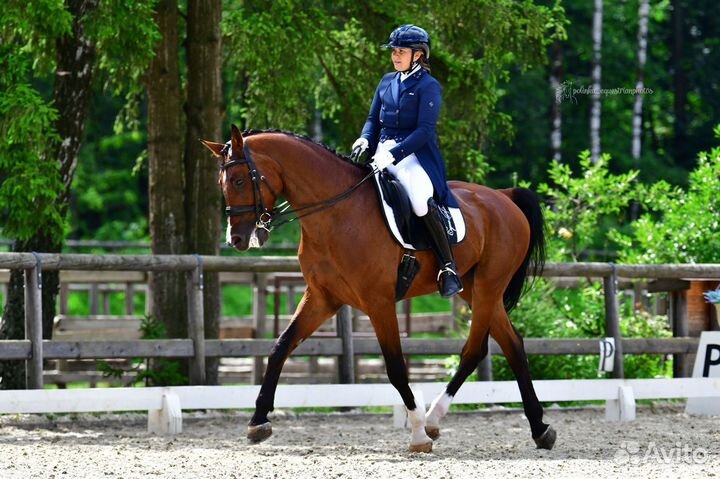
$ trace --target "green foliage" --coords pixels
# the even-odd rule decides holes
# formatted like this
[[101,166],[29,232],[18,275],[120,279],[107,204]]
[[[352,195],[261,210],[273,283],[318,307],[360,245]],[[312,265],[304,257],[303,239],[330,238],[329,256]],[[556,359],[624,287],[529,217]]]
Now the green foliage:
[[56,112],[42,97],[32,84],[32,74],[38,63],[35,57],[36,49],[69,29],[69,16],[62,13],[62,2],[46,1],[30,4],[11,1],[4,4],[0,12],[0,134],[3,140],[0,144],[0,235],[27,241],[41,226],[48,235],[62,236],[64,226],[59,207],[55,200],[63,189],[57,163],[48,158],[48,146],[57,138],[52,126],[57,116]]
[[677,187],[671,187],[667,182],[661,181],[649,187],[642,187],[639,197],[644,207],[648,212],[631,224],[631,234],[613,232],[612,239],[622,246],[620,253],[620,261],[628,263],[716,263],[720,257],[720,220],[717,213],[720,209],[720,148],[714,148],[708,153],[701,153],[698,158],[698,167],[689,175],[689,185],[687,191]]
[[[673,0],[650,1],[647,60],[644,70],[644,85],[653,91],[643,96],[642,151],[638,162],[631,156],[632,115],[635,98],[634,94],[609,94],[602,97],[601,147],[613,157],[615,171],[640,170],[639,180],[649,183],[664,179],[675,185],[684,185],[694,157],[701,151],[708,150],[712,127],[719,117],[720,103],[714,71],[720,62],[720,24],[715,20],[720,12],[720,2],[684,2],[679,26],[673,23]],[[545,180],[546,166],[550,158],[551,108],[557,105],[562,116],[562,133],[561,146],[562,162],[576,166],[575,153],[589,148],[589,115],[591,95],[578,94],[574,101],[566,101],[554,106],[554,91],[549,82],[550,69],[535,69],[519,75],[511,75],[496,109],[512,117],[515,127],[512,142],[493,142],[484,152],[491,160],[494,170],[487,179],[487,183],[496,187],[507,187],[513,172],[536,184]],[[634,88],[637,82],[638,34],[638,2],[606,2],[604,6],[602,41],[602,88]],[[591,33],[593,2],[566,2],[564,4],[567,39],[548,50],[548,56],[559,55],[561,82],[567,82],[577,89],[591,86],[592,37]],[[685,45],[681,55],[673,55],[673,42],[677,37],[676,27]],[[675,101],[682,102],[687,92],[683,118],[675,118]],[[682,71],[684,86],[676,84],[674,74]],[[552,0],[541,0],[536,3],[553,4]]]
[[383,74],[391,69],[387,52],[378,48],[397,25],[408,22],[422,25],[431,32],[433,49],[431,56],[433,73],[444,87],[444,104],[439,125],[439,137],[452,177],[478,180],[489,170],[482,149],[488,138],[506,135],[510,128],[510,117],[494,110],[501,93],[500,84],[508,79],[510,67],[514,65],[522,69],[544,62],[546,42],[565,36],[563,9],[538,6],[529,1],[517,2],[509,0],[447,3],[434,0],[407,3],[398,1],[364,4],[346,1],[337,2],[282,0],[268,6],[267,2],[246,2],[240,7],[233,3],[227,5],[222,27],[229,42],[227,65],[241,88],[231,92],[231,102],[237,105],[231,115],[242,115],[247,125],[253,127],[278,127],[306,132],[312,127],[315,109],[321,110],[330,144],[349,146],[362,127],[376,86]]
[[552,162],[548,173],[553,185],[541,184],[537,190],[548,198],[550,206],[546,211],[545,216],[549,229],[553,233],[549,239],[549,251],[551,259],[557,261],[570,260],[575,261],[589,249],[603,246],[606,234],[600,226],[605,220],[614,225],[623,222],[622,214],[635,197],[634,179],[638,176],[636,171],[617,175],[610,172],[608,166],[610,159],[608,155],[603,155],[595,165],[591,161],[589,152],[580,153],[581,175],[575,178],[569,165]]
[[[76,238],[92,238],[98,240],[114,240],[135,241],[147,239],[147,169],[142,169],[135,174],[130,174],[137,157],[143,150],[147,143],[146,135],[138,131],[113,132],[112,124],[99,125],[88,124],[85,143],[81,150],[73,185],[70,236]],[[93,108],[103,114],[114,117],[122,106],[121,100],[96,97]]]
[[[130,361],[131,365],[129,369],[114,366],[104,361],[97,361],[97,369],[102,372],[104,377],[122,379],[129,371],[137,374],[127,382],[126,386],[131,386],[138,383],[142,383],[146,386],[165,386],[184,385],[188,383],[187,377],[180,372],[180,362],[174,360],[163,358],[146,359],[142,358],[135,358]],[[141,322],[141,339],[167,339],[167,330],[162,322],[156,320],[150,315],[145,315]]]
[[[557,289],[548,281],[540,279],[512,312],[511,319],[521,335],[527,338],[536,337],[559,338],[600,338],[605,336],[604,299],[601,283],[591,283],[586,287],[571,290]],[[604,377],[606,373],[598,373],[598,355],[533,355],[528,358],[533,379],[593,378]],[[624,337],[636,337],[649,338],[671,336],[666,318],[653,316],[641,311],[635,311],[629,301],[622,301],[621,316],[621,332]],[[659,355],[627,355],[624,360],[625,374],[628,378],[656,377],[668,374],[670,364]],[[507,380],[515,378],[503,357],[493,357],[493,378]]]
[[98,54],[98,67],[105,80],[107,86],[115,95],[124,92],[141,93],[143,89],[143,76],[152,57],[155,43],[159,40],[160,34],[153,17],[154,7],[158,0],[137,0],[130,2],[122,0],[104,0],[99,3],[98,9],[93,12],[88,25],[88,34],[95,43]]
[[51,73],[54,63],[54,42],[60,36],[69,32],[71,27],[72,17],[66,10],[63,0],[35,0],[31,1],[5,0],[0,11],[0,56],[3,68],[0,68],[0,75],[9,74],[16,76],[19,72],[5,62],[12,58],[23,58],[22,65],[23,74],[18,77],[24,77],[31,70],[43,73]]
[[91,13],[87,23],[87,31],[89,39],[94,42],[97,53],[97,83],[103,85],[103,89],[112,95],[123,98],[123,105],[115,117],[115,132],[119,134],[128,129],[136,132],[140,127],[140,103],[145,90],[144,76],[154,52],[154,46],[161,36],[153,16],[154,8],[158,0],[135,0],[131,2],[120,0],[101,0],[97,8]]
[[[46,86],[54,72],[55,41],[58,37],[69,33],[73,19],[62,0],[37,0],[22,2],[12,1],[4,2],[0,14],[0,134],[3,138],[0,151],[0,235],[27,241],[40,230],[52,237],[62,237],[65,229],[64,205],[56,201],[65,188],[59,176],[59,166],[50,155],[49,145],[60,143],[63,139],[57,138],[53,127],[57,114],[35,85]],[[117,0],[100,1],[98,8],[91,12],[87,23],[88,36],[95,44],[98,55],[98,69],[112,93],[125,95],[128,101],[120,116],[123,124],[138,127],[132,121],[139,113],[137,97],[143,90],[142,76],[151,57],[154,43],[159,36],[152,15],[155,0],[128,2]],[[86,197],[91,202],[96,192],[91,188]],[[96,193],[95,203],[107,201]],[[133,189],[123,188],[125,196]],[[141,210],[136,210],[133,215],[141,216]],[[128,226],[122,225],[120,229],[126,231]],[[126,202],[132,204],[132,199],[125,198]]]
[[[524,338],[601,338],[605,336],[604,301],[601,283],[591,283],[578,289],[558,289],[548,280],[538,279],[531,290],[522,298],[511,314],[511,320],[518,331]],[[605,377],[605,373],[598,372],[598,355],[529,355],[528,359],[533,379],[589,379]],[[629,301],[621,300],[621,332],[624,337],[654,338],[671,336],[666,318],[653,316],[641,311],[636,311]],[[629,378],[648,378],[671,375],[671,363],[658,355],[627,355],[624,359],[625,376]],[[514,380],[514,375],[503,355],[492,357],[494,380]],[[456,356],[448,360],[449,375],[455,374],[460,359]]]
[[30,239],[41,225],[49,235],[57,236],[63,234],[63,221],[56,200],[63,188],[57,163],[45,159],[47,142],[55,136],[51,125],[57,115],[28,84],[17,84],[5,89],[1,79],[0,84],[3,88],[0,94],[0,134],[6,138],[0,145],[0,206],[0,231],[3,235],[23,240]]

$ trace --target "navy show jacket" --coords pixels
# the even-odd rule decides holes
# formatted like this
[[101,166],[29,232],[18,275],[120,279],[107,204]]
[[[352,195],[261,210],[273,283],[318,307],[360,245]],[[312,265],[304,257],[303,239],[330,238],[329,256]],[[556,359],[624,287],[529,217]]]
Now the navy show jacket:
[[391,83],[398,80],[400,72],[392,72],[384,75],[375,92],[369,114],[361,135],[368,140],[370,156],[374,155],[381,138],[393,138],[399,143],[390,150],[395,159],[396,164],[407,156],[414,153],[431,180],[435,190],[436,198],[439,203],[452,207],[459,207],[446,183],[446,167],[437,143],[436,127],[442,102],[442,93],[440,85],[425,69],[421,68],[399,84],[399,98],[394,98]]

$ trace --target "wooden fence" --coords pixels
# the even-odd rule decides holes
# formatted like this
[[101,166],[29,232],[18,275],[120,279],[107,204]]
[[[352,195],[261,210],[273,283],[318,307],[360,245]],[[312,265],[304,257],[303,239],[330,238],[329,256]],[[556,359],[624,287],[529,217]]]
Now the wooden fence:
[[[79,359],[157,357],[190,358],[190,383],[200,385],[205,383],[205,357],[261,357],[267,355],[275,340],[264,339],[240,339],[206,340],[204,336],[201,278],[204,271],[269,273],[274,272],[300,272],[297,257],[232,257],[185,255],[172,256],[0,253],[0,269],[19,269],[25,271],[26,319],[26,339],[0,341],[0,359],[27,360],[27,388],[41,388],[43,384],[42,367],[43,359]],[[189,339],[118,341],[72,341],[42,340],[41,322],[40,275],[43,270],[80,271],[173,271],[186,273]],[[618,278],[720,278],[720,265],[616,265],[605,263],[551,263],[546,265],[544,275],[551,277],[590,277],[603,279],[605,297],[606,335],[614,338],[617,350],[613,377],[624,378],[622,355],[643,353],[660,354],[674,354],[678,360],[697,349],[698,339],[684,336],[660,339],[623,339],[620,333],[617,288]],[[348,383],[353,377],[354,355],[381,354],[375,339],[353,337],[349,307],[344,307],[338,315],[338,338],[307,339],[296,351],[296,355],[340,357],[341,378]],[[525,343],[527,354],[598,354],[598,340],[585,338],[566,339],[526,338]],[[442,355],[456,354],[461,350],[464,339],[433,340],[404,338],[402,343],[405,354]],[[500,354],[498,345],[491,343],[491,354]],[[256,316],[264,315],[264,308],[257,308]],[[256,298],[256,304],[265,304],[262,298]],[[264,294],[264,288],[258,287],[258,294]],[[266,324],[263,317],[259,324]]]

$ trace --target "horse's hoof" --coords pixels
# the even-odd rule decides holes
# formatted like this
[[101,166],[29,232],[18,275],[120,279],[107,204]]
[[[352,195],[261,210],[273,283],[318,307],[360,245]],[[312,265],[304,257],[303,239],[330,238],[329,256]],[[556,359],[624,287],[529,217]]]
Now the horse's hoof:
[[426,426],[425,429],[427,435],[433,440],[437,440],[440,436],[440,432],[439,427],[435,426]]
[[433,445],[432,441],[430,441],[430,442],[418,444],[411,444],[409,448],[409,452],[414,453],[431,453]]
[[544,433],[539,437],[534,439],[538,449],[552,449],[555,443],[557,435],[556,431],[550,426],[548,426]]
[[250,443],[256,444],[261,442],[269,438],[272,434],[272,427],[270,421],[262,424],[254,426],[249,424],[248,429],[247,437]]

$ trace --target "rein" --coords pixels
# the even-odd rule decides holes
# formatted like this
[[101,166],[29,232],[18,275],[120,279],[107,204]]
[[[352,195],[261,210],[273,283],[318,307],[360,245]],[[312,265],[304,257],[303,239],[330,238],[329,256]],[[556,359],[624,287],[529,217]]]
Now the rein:
[[[274,227],[281,226],[296,220],[319,212],[331,207],[347,198],[364,183],[374,175],[376,171],[371,171],[361,180],[347,190],[331,198],[295,208],[291,208],[286,200],[276,208],[281,208],[278,212],[275,208],[269,209],[265,206],[260,183],[264,183],[277,199],[279,195],[275,192],[266,179],[258,170],[246,142],[243,146],[243,158],[229,161],[220,165],[221,170],[226,171],[233,166],[247,164],[253,185],[254,204],[242,206],[227,206],[224,213],[229,217],[252,212],[256,214],[256,226],[270,232]],[[226,156],[229,151],[230,146],[229,142],[222,151]],[[291,217],[283,219],[283,217]]]

